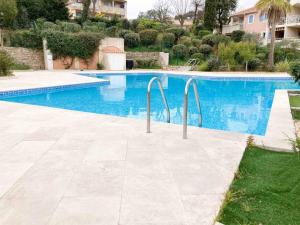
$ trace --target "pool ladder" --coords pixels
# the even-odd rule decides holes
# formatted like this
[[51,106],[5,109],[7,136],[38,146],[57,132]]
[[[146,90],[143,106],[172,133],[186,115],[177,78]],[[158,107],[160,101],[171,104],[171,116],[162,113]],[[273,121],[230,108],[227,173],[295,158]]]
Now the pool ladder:
[[[198,126],[201,127],[202,125],[202,116],[198,90],[196,81],[192,78],[190,78],[187,82],[185,87],[184,98],[183,119],[183,139],[187,139],[187,123],[188,103],[188,95],[191,84],[193,85],[194,93],[196,101],[198,112]],[[153,77],[150,81],[148,85],[147,96],[147,133],[150,133],[151,131],[150,127],[151,123],[151,91],[154,81],[157,81],[160,92],[162,97],[163,103],[167,112],[167,123],[170,123],[170,112],[166,97],[163,90],[163,86],[161,80],[157,77]]]

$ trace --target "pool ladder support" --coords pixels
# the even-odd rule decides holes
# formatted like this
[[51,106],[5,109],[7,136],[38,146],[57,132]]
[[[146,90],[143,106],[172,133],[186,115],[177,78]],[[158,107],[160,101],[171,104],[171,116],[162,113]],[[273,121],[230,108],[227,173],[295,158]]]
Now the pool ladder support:
[[165,96],[162,83],[160,79],[157,77],[155,77],[151,79],[148,85],[147,96],[147,133],[151,133],[151,127],[150,129],[151,123],[151,92],[153,84],[156,81],[158,84],[159,90],[160,90],[163,102],[164,105],[167,113],[167,123],[170,123],[170,112],[166,97]]
[[183,120],[183,139],[187,139],[187,125],[188,117],[187,119],[188,109],[188,95],[191,84],[193,85],[194,93],[196,101],[196,103],[198,111],[198,126],[201,127],[202,125],[202,116],[200,102],[199,98],[199,94],[197,84],[195,79],[191,78],[187,81],[185,88],[184,97]]

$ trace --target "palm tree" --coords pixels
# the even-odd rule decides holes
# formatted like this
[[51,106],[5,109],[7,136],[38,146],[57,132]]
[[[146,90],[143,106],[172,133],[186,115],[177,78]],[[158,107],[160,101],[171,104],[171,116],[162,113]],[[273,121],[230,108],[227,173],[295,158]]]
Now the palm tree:
[[283,16],[285,17],[287,13],[291,11],[292,7],[289,0],[259,0],[257,4],[256,5],[257,8],[263,12],[267,13],[269,25],[271,30],[271,41],[269,55],[269,66],[271,69],[274,65],[274,61],[275,43],[275,38],[276,26],[280,21],[280,20]]

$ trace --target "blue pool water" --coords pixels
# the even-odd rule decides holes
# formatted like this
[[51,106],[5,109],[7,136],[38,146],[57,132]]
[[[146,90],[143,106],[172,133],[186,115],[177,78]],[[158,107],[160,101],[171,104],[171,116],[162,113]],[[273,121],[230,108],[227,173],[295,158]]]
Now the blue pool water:
[[[59,108],[100,114],[104,114],[142,119],[146,119],[146,102],[147,84],[153,76],[159,76],[163,83],[164,89],[169,105],[171,113],[171,123],[182,124],[183,98],[184,89],[188,76],[184,76],[148,74],[135,74],[129,75],[115,74],[113,75],[92,75],[99,78],[103,78],[109,80],[111,84],[99,85],[90,85],[86,87],[76,88],[68,88],[54,91],[47,90],[40,92],[7,97],[0,97],[0,100]],[[240,132],[243,133],[264,135],[266,130],[274,95],[276,89],[300,89],[300,88],[293,80],[284,78],[280,79],[277,78],[260,80],[253,78],[225,78],[221,79],[205,77],[197,78],[202,111],[203,123],[203,127],[207,128]],[[152,119],[159,121],[166,121],[166,114],[161,99],[160,93],[156,84],[154,84],[152,94]],[[190,90],[190,100],[188,116],[188,121],[189,125],[197,126],[198,116],[195,101],[192,89]]]

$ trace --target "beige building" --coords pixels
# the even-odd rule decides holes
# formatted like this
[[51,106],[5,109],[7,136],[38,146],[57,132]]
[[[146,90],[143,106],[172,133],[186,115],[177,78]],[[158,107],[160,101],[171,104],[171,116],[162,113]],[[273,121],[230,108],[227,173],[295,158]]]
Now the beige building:
[[[95,9],[96,13],[104,16],[105,17],[112,18],[110,17],[117,16],[123,18],[127,18],[127,0],[95,0]],[[68,7],[70,14],[72,18],[76,18],[80,17],[83,9],[83,0],[69,0],[67,7]],[[93,5],[93,0],[92,0],[91,9],[92,11],[94,7]]]
[[[258,10],[254,7],[232,14],[230,24],[225,26],[224,25],[223,34],[230,35],[233,31],[238,30],[243,30],[248,33],[255,33],[260,34],[266,43],[270,41],[270,29],[269,29],[267,17],[265,13]],[[276,27],[276,37],[277,41],[283,40],[283,39],[287,40],[300,41],[300,0],[290,0],[292,7],[292,11],[287,14],[286,17],[282,18],[280,23]]]

